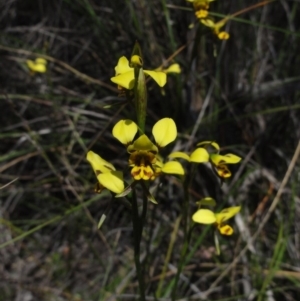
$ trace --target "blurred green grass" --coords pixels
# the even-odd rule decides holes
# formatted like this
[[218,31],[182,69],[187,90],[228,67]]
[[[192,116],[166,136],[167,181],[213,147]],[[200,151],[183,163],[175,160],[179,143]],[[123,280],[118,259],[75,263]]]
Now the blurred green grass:
[[[196,20],[190,5],[184,1],[94,1],[88,0],[64,1],[25,0],[1,2],[0,26],[0,92],[1,127],[0,140],[0,187],[17,178],[17,180],[0,190],[0,300],[137,300],[137,283],[134,272],[130,212],[120,200],[111,200],[108,194],[94,195],[93,188],[96,179],[84,157],[90,148],[121,167],[127,154],[111,136],[112,125],[121,118],[135,118],[130,106],[116,105],[107,110],[102,107],[119,101],[116,88],[109,80],[114,74],[114,68],[120,55],[129,56],[136,39],[141,44],[146,68],[160,67],[180,46],[187,46],[172,60],[181,64],[182,74],[169,77],[163,92],[149,82],[147,130],[158,118],[171,117],[176,119],[180,138],[175,147],[185,149],[193,132],[192,146],[202,140],[216,140],[221,146],[244,157],[247,164],[234,168],[233,178],[221,187],[207,167],[199,166],[191,192],[191,213],[196,208],[195,201],[206,195],[214,197],[221,206],[242,204],[242,214],[236,222],[234,237],[221,239],[222,256],[215,256],[212,228],[197,226],[193,234],[185,267],[179,281],[178,300],[201,300],[201,296],[241,251],[264,217],[278,189],[300,137],[299,117],[300,65],[299,20],[299,3],[295,1],[278,1],[244,14],[227,24],[231,37],[227,42],[218,41],[203,27],[188,28]],[[259,237],[239,263],[214,289],[208,297],[214,300],[298,300],[300,275],[299,206],[299,161],[279,204]],[[148,300],[154,300],[175,223],[181,212],[182,195],[175,178],[169,188],[158,189],[159,206],[150,205],[142,248],[146,263],[147,292]],[[158,300],[169,300],[184,235],[179,228]],[[210,5],[216,16],[233,13],[257,2],[240,0],[235,2],[215,1]],[[25,65],[26,59],[44,56],[48,61],[48,73],[31,75]],[[98,220],[110,203],[112,208],[101,230],[97,229]]]

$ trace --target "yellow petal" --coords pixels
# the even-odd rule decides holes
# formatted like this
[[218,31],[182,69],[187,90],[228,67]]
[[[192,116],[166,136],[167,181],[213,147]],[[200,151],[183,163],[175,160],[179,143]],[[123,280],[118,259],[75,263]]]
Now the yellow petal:
[[219,151],[220,149],[219,145],[215,142],[213,141],[204,141],[199,143],[198,142],[197,146],[202,146],[206,147],[208,146],[212,146],[217,150]]
[[224,154],[225,162],[228,164],[233,164],[237,163],[241,161],[241,157],[238,156],[230,153],[225,155]]
[[31,71],[42,73],[45,73],[46,71],[46,67],[45,60],[41,58],[34,61],[31,60],[27,60],[26,63],[28,67]]
[[169,161],[163,165],[162,170],[163,173],[172,174],[184,175],[184,170],[182,166],[179,162],[175,161]]
[[163,70],[163,72],[168,73],[181,73],[181,69],[179,64],[175,63],[175,64],[170,65],[167,69]]
[[100,157],[100,156],[92,151],[89,151],[87,154],[86,158],[87,160],[91,165],[93,169],[96,174],[96,176],[100,173],[106,173],[104,172],[114,171],[115,169],[113,165]]
[[129,65],[129,62],[127,58],[124,56],[122,56],[119,60],[117,66],[115,68],[116,75],[117,75],[129,72],[129,71],[133,71],[133,67],[132,69]]
[[206,149],[202,148],[197,148],[190,156],[190,161],[192,162],[199,163],[208,162],[209,160],[209,154]]
[[228,225],[221,225],[223,226],[219,226],[218,228],[221,234],[230,236],[230,235],[234,234],[232,233],[234,232],[232,227]]
[[217,166],[221,161],[222,163],[222,160],[223,156],[218,154],[212,154],[211,153],[210,158],[213,164]]
[[221,164],[235,164],[241,161],[241,157],[237,156],[233,154],[220,155],[218,154],[211,154],[210,157],[211,161],[216,165]]
[[35,62],[38,64],[48,65],[47,64],[47,63],[46,59],[42,58],[36,58]]
[[134,143],[128,146],[127,151],[130,153],[134,151],[147,151],[158,152],[158,150],[157,148],[145,134],[144,134],[134,141]]
[[164,118],[156,122],[156,123],[153,127],[152,132],[156,142],[160,147],[163,147],[172,142],[176,139],[177,134],[177,130],[176,125],[173,119],[169,118]]
[[161,87],[162,87],[166,84],[166,80],[167,78],[165,73],[161,71],[156,71],[144,70],[144,73],[148,75]]
[[204,224],[212,224],[216,222],[216,218],[214,212],[208,209],[200,209],[195,213],[193,214],[192,218],[194,222]]
[[100,174],[97,176],[99,183],[109,190],[117,194],[121,193],[124,189],[123,175],[122,172],[118,171],[111,171],[113,172],[109,172],[101,174]]
[[215,23],[210,19],[202,19],[200,20],[202,24],[208,27],[213,28],[215,27]]
[[124,88],[129,89],[129,90],[134,88],[134,70],[123,73],[111,78],[111,81],[116,84]]
[[236,207],[231,207],[223,209],[220,213],[215,214],[216,218],[216,222],[219,224],[221,224],[225,221],[229,219],[235,215],[240,211],[241,207],[239,206],[234,206]]
[[138,130],[136,123],[131,120],[125,119],[127,120],[120,120],[114,127],[112,132],[113,136],[121,142],[121,143],[126,145],[132,141]]
[[172,158],[180,158],[184,159],[188,161],[190,161],[190,156],[187,154],[183,152],[174,152],[172,153],[167,157]]

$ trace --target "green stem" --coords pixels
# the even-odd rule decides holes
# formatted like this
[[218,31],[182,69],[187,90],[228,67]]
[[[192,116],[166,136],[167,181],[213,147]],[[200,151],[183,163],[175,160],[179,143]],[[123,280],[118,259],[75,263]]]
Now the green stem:
[[187,240],[185,239],[183,247],[181,251],[180,258],[180,260],[178,268],[176,274],[174,282],[174,287],[172,293],[171,300],[174,301],[176,300],[176,296],[177,288],[179,280],[180,275],[182,271],[183,267],[185,263],[185,256],[187,252],[188,248],[188,244],[189,244]]
[[140,241],[142,237],[142,234],[146,218],[147,211],[148,199],[146,194],[144,191],[143,196],[143,205],[142,212],[140,220]]
[[188,219],[187,221],[188,215],[188,211],[187,209],[188,201],[185,199],[183,211],[184,229],[184,243],[183,247],[181,251],[180,257],[180,261],[178,267],[175,278],[174,287],[172,293],[172,301],[175,301],[176,297],[177,288],[179,280],[179,278],[185,264],[185,260],[189,244],[190,236],[191,236],[191,232],[192,228],[189,232],[188,229]]
[[190,227],[189,218],[189,188],[190,180],[193,179],[193,175],[195,171],[195,167],[193,167],[191,171],[191,173],[190,177],[186,177],[183,185],[184,189],[184,198],[183,209],[182,218],[184,225],[184,242],[180,255],[180,259],[177,271],[174,282],[174,286],[171,297],[173,301],[175,301],[176,297],[177,289],[178,284],[180,275],[186,262],[186,256],[188,249],[189,244],[193,228],[194,227]]
[[[140,260],[140,245],[142,233],[143,225],[143,220],[140,220],[138,210],[137,199],[136,195],[135,188],[133,189],[132,198],[132,222],[133,226],[134,246],[134,258],[139,286],[140,294],[140,301],[145,301],[145,287],[143,274],[142,267]],[[143,207],[143,213],[145,210],[143,205]]]

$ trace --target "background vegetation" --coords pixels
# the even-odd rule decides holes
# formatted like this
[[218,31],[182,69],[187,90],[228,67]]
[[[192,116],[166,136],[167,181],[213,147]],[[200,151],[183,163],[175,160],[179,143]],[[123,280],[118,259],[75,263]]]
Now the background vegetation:
[[[153,69],[164,63],[179,48],[178,54],[171,61],[181,64],[182,74],[169,76],[167,86],[162,91],[149,80],[149,100],[148,131],[158,118],[171,117],[176,119],[180,138],[173,149],[182,149],[203,140],[215,140],[222,146],[244,158],[241,164],[233,167],[233,177],[221,186],[208,167],[200,166],[191,193],[191,213],[196,209],[195,201],[207,195],[215,197],[220,207],[242,204],[242,213],[235,218],[235,234],[229,238],[220,238],[222,253],[216,257],[212,228],[199,226],[194,231],[185,267],[180,277],[177,300],[300,300],[300,213],[299,184],[300,170],[298,161],[273,213],[258,236],[252,238],[270,208],[295,151],[299,139],[300,47],[299,38],[300,18],[298,1],[277,1],[250,11],[229,22],[225,27],[232,37],[227,41],[218,41],[207,28],[198,26],[191,4],[183,0],[122,1],[94,0],[11,0],[0,2],[0,113],[0,186],[14,181],[0,190],[0,300],[32,301],[37,300],[137,300],[137,284],[133,262],[132,235],[129,210],[118,200],[112,202],[108,193],[96,195],[93,190],[95,179],[91,168],[85,160],[85,153],[91,149],[120,166],[127,154],[111,134],[112,125],[121,118],[134,118],[131,107],[119,104],[118,91],[110,81],[119,57],[123,55],[128,57],[136,40],[141,44],[146,69]],[[142,248],[143,258],[146,258],[147,300],[169,300],[184,235],[180,227],[181,195],[175,178],[170,187],[161,189],[157,198],[159,205],[150,204]],[[211,11],[223,15],[231,14],[259,2],[251,0],[219,1],[212,2]],[[44,74],[30,74],[25,60],[42,56],[48,60],[48,71]],[[101,230],[97,229],[98,220],[110,203],[111,208]],[[167,263],[167,271],[158,290],[163,263]],[[231,269],[225,270],[236,258],[240,259]],[[103,106],[117,104],[108,109]],[[167,262],[168,249],[171,255]]]

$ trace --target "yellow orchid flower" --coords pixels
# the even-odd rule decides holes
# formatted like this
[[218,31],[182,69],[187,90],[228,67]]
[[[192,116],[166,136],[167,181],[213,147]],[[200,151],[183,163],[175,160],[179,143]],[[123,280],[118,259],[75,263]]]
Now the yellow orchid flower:
[[214,213],[214,212],[208,209],[200,209],[195,213],[193,214],[192,218],[194,222],[202,224],[215,224],[221,234],[226,235],[232,235],[234,231],[232,227],[227,224],[224,224],[225,221],[231,218],[237,214],[240,210],[241,209],[240,205],[235,207],[231,207],[223,209],[222,211],[218,213]]
[[124,189],[123,175],[121,171],[116,171],[113,165],[102,158],[97,154],[92,151],[88,151],[86,158],[91,165],[99,182],[99,185],[97,185],[96,192],[100,193],[104,188],[105,188],[117,194],[121,193]]
[[196,11],[200,9],[205,9],[206,11],[209,7],[210,2],[216,1],[214,0],[185,0],[192,3],[193,3],[193,5]]
[[[116,74],[115,76],[111,78],[111,81],[119,86],[124,88],[130,90],[134,88],[134,68],[130,66],[128,59],[124,56],[122,56],[119,60],[117,65],[115,68]],[[163,87],[166,83],[166,75],[164,72],[160,71],[143,70],[144,73],[148,75],[161,87]],[[133,64],[142,65],[141,59],[139,56],[135,55],[131,58],[131,63]]]
[[35,61],[30,60],[26,60],[27,67],[33,72],[44,73],[47,71],[47,61],[45,59],[41,58],[36,58]]
[[190,156],[190,161],[197,163],[210,162],[214,168],[219,177],[224,178],[228,178],[232,175],[226,164],[235,164],[241,161],[241,157],[237,156],[233,154],[220,155],[219,153],[220,149],[219,145],[215,142],[211,141],[203,141],[205,142],[198,143],[197,146],[203,146],[196,149]]
[[217,36],[220,40],[225,40],[229,39],[230,36],[228,32],[224,31],[220,31],[221,27],[223,27],[226,23],[221,21],[216,23],[212,20],[208,18],[206,19],[202,19],[200,20],[202,24],[212,29],[213,31]]
[[177,129],[174,120],[170,118],[163,118],[154,124],[152,131],[156,144],[152,143],[152,142],[145,133],[135,140],[133,142],[133,139],[137,132],[138,128],[134,122],[130,120],[121,120],[114,126],[112,134],[117,139],[123,144],[127,146],[127,150],[130,155],[129,158],[129,166],[132,167],[131,172],[132,177],[136,180],[153,180],[162,173],[183,175],[184,171],[182,166],[179,162],[171,161],[163,163],[159,155],[159,148],[164,147],[175,140],[177,136]]
[[210,157],[210,162],[212,163],[215,168],[218,175],[222,178],[227,178],[231,176],[231,173],[226,164],[235,164],[240,162],[242,158],[233,154],[220,155],[218,154],[211,154]]
[[198,19],[206,18],[208,15],[209,3],[215,0],[185,0],[192,3],[193,3],[194,8],[195,10],[195,14]]
[[220,28],[225,25],[225,22],[220,21],[222,22],[215,23],[212,19],[208,17],[209,13],[208,11],[210,2],[215,1],[213,0],[187,0],[185,1],[192,2],[195,10],[195,14],[197,18],[201,21],[201,23],[208,27],[210,27],[213,31],[218,37],[218,38],[222,40],[226,40],[229,39],[229,33],[228,33],[224,31],[220,31]]
[[205,142],[198,143],[197,146],[202,146],[197,148],[189,155],[183,152],[174,152],[169,155],[170,158],[181,158],[191,162],[197,163],[201,163],[210,162],[214,168],[219,177],[224,178],[228,178],[232,175],[226,164],[235,164],[241,161],[241,157],[237,156],[233,154],[220,155],[219,153],[220,149],[219,145],[213,141],[203,141]]

